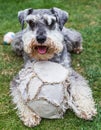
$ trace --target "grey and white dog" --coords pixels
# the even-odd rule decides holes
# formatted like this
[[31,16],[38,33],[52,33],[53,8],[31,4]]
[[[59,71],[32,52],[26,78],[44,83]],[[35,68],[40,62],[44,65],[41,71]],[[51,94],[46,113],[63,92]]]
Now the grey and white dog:
[[[35,9],[37,10],[32,9],[28,9],[21,11],[18,12],[18,17],[23,29],[22,31],[17,33],[14,40],[12,44],[13,49],[17,54],[18,55],[22,55],[24,59],[25,65],[26,67],[26,63],[35,61],[40,60],[47,60],[55,62],[61,64],[70,70],[70,86],[67,91],[69,95],[68,100],[68,104],[69,108],[73,110],[78,117],[88,120],[92,119],[92,117],[96,115],[96,111],[95,104],[93,99],[91,90],[88,85],[86,80],[80,75],[72,69],[71,65],[71,61],[70,52],[75,51],[73,52],[80,53],[82,50],[82,38],[80,33],[74,30],[65,28],[64,25],[67,22],[68,18],[68,13],[58,8],[53,7],[55,8],[47,9]],[[19,77],[19,75],[12,81],[11,92],[13,97],[13,101],[17,106],[21,119],[24,123],[25,125],[30,126],[34,126],[40,123],[40,117],[39,117],[30,111],[24,103],[24,101],[20,98],[19,93],[18,93],[16,88],[17,84],[16,81]],[[24,24],[27,23],[27,26],[24,30]]]

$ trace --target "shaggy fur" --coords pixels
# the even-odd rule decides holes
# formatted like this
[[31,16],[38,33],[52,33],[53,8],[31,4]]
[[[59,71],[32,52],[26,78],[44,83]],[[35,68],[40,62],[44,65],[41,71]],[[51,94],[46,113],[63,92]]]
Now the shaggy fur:
[[[72,69],[71,64],[70,52],[73,51],[79,54],[82,50],[82,38],[80,33],[74,30],[63,27],[68,18],[68,13],[64,11],[57,8],[54,8],[50,9],[45,9],[39,10],[27,9],[18,13],[18,16],[23,29],[25,21],[27,23],[27,27],[23,30],[22,31],[17,33],[15,38],[12,44],[13,48],[13,49],[18,55],[22,55],[24,59],[25,63],[25,67],[23,69],[31,62],[33,62],[39,60],[47,60],[59,63],[68,69],[70,73],[69,75],[70,81],[70,86],[67,91],[68,95],[68,108],[72,109],[78,117],[88,120],[89,120],[93,119],[91,118],[96,115],[96,110],[94,101],[92,96],[92,92],[86,80],[79,74]],[[18,85],[21,81],[21,76],[19,73],[13,80],[11,84],[11,94],[13,98],[13,102],[15,103],[18,110],[18,114],[20,118],[24,123],[26,125],[30,127],[38,125],[41,119],[35,112],[31,111],[24,101],[21,96],[22,96],[20,92],[18,90]],[[43,46],[47,48],[47,52],[44,54],[39,54],[37,49],[39,46]],[[38,36],[43,36],[45,40],[41,45],[38,41],[37,37],[40,37]],[[29,66],[27,70],[23,72],[23,75],[27,75],[27,71],[31,69],[29,69],[30,67]]]

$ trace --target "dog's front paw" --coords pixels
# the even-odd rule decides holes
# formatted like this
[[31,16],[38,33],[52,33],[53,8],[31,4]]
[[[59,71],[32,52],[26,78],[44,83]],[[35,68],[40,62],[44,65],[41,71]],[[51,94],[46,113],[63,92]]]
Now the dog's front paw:
[[79,111],[77,115],[77,116],[86,120],[92,120],[92,119],[97,113],[96,108],[91,108],[90,106],[88,110],[86,107],[84,108],[81,109],[81,108],[77,111]]
[[30,114],[25,114],[22,118],[22,120],[24,124],[25,125],[29,127],[33,127],[38,125],[40,123],[41,119],[39,116],[34,113],[28,113]]

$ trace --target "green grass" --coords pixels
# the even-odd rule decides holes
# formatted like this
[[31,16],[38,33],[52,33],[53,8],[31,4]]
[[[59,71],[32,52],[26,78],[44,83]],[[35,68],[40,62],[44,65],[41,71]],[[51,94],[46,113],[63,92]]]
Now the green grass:
[[[31,129],[38,130],[101,130],[101,0],[80,0],[82,1],[74,0],[4,0],[0,0],[0,130],[33,130]],[[87,121],[77,118],[72,111],[68,110],[64,116],[64,119],[54,120],[43,119],[40,125],[34,128],[29,128],[25,127],[19,119],[16,113],[16,110],[14,110],[14,105],[12,104],[10,95],[9,90],[10,82],[15,74],[19,73],[18,72],[21,68],[23,63],[22,58],[16,56],[12,51],[11,46],[3,45],[2,44],[3,35],[7,32],[11,31],[16,32],[20,30],[20,25],[17,18],[17,12],[20,10],[31,7],[36,8],[48,8],[52,7],[55,6],[65,10],[69,12],[70,16],[69,20],[66,25],[66,26],[70,28],[74,28],[81,32],[84,40],[83,44],[84,48],[84,49],[83,53],[79,55],[73,54],[72,55],[73,62],[72,63],[75,70],[82,74],[89,82],[91,89],[92,89],[94,98],[96,102],[98,111],[98,115],[95,117],[93,121]]]

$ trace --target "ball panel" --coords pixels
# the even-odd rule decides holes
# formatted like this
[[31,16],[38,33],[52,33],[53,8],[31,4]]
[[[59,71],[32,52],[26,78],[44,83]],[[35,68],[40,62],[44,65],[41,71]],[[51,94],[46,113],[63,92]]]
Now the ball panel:
[[36,62],[34,65],[35,74],[36,72],[37,74],[40,78],[42,81],[50,83],[58,83],[63,81],[68,77],[68,73],[67,69],[66,69],[62,66],[60,64],[48,61],[43,61],[39,62]]
[[51,84],[53,85],[49,84],[47,85],[42,86],[42,88],[38,96],[38,98],[45,98],[46,99],[53,104],[56,104],[54,105],[59,106],[63,100],[64,93],[63,86],[62,84]]
[[62,110],[60,114],[60,112],[58,112],[58,108],[55,106],[54,106],[48,102],[43,99],[39,99],[39,100],[32,101],[28,103],[28,105],[33,111],[34,109],[34,112],[38,114],[40,117],[52,119],[57,118],[62,118],[63,112],[62,114]]
[[22,69],[19,73],[19,82],[18,80],[19,84],[18,87],[17,87],[19,92],[20,92],[23,100],[26,101],[28,100],[28,90],[27,92],[28,88],[28,84],[30,83],[31,79],[35,77],[35,74],[33,70],[29,67]]
[[29,100],[33,100],[31,99],[35,98],[36,94],[37,95],[41,88],[40,88],[42,85],[43,84],[41,80],[36,77],[32,78],[28,86],[28,94]]

